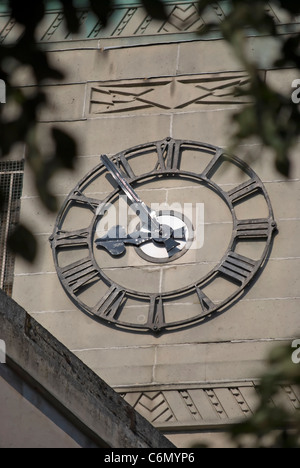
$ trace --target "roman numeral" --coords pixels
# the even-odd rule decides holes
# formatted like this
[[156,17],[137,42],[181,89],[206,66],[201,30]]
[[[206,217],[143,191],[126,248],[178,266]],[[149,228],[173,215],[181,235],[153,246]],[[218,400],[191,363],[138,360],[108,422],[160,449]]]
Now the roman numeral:
[[208,313],[212,311],[216,306],[204,293],[198,286],[196,286],[196,290],[202,309],[203,313],[207,314]]
[[101,300],[96,306],[93,310],[93,313],[101,318],[111,321],[114,321],[116,316],[120,309],[124,299],[126,292],[120,289],[115,286],[112,286]]
[[79,204],[85,205],[86,206],[91,209],[95,214],[98,208],[100,204],[100,200],[88,197],[83,194],[80,190],[76,190],[70,197],[70,201],[71,200]]
[[259,181],[252,179],[236,187],[232,190],[228,192],[227,193],[231,203],[234,204],[238,202],[244,198],[249,196],[250,195],[251,195],[257,191],[261,190],[261,185]]
[[204,178],[211,178],[216,170],[217,170],[220,163],[224,155],[224,153],[222,149],[218,149],[216,152],[215,156],[212,159],[208,165],[204,170],[201,175]]
[[247,239],[256,238],[268,238],[271,229],[269,219],[251,219],[249,220],[237,220],[236,237],[239,238]]
[[150,304],[148,318],[148,325],[152,330],[156,332],[160,331],[161,328],[165,326],[165,322],[164,307],[162,297],[152,296],[151,295]]
[[170,139],[165,142],[157,144],[158,162],[156,170],[159,166],[161,171],[175,171],[179,170],[180,166],[181,154],[180,155],[181,146],[180,142],[175,140]]
[[245,283],[254,271],[257,264],[254,260],[248,258],[240,255],[234,252],[230,252],[219,268],[218,271],[223,274],[227,278],[236,282],[240,283],[241,285]]
[[85,258],[68,266],[61,269],[61,273],[64,284],[74,293],[79,293],[81,289],[85,287],[89,282],[97,277],[99,277],[99,273],[90,258]]
[[127,160],[123,154],[119,154],[116,160],[119,168],[121,171],[122,169],[123,174],[128,181],[135,178],[136,176]]
[[88,229],[84,229],[82,230],[78,230],[70,232],[66,231],[58,231],[52,241],[53,242],[55,247],[63,248],[70,247],[84,246],[88,246],[89,242],[89,231]]

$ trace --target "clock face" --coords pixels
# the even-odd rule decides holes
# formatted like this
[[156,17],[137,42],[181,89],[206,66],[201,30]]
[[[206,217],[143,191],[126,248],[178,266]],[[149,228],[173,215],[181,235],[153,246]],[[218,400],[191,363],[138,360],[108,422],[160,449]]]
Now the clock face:
[[110,158],[101,156],[99,165],[83,178],[66,199],[58,217],[53,234],[50,239],[58,276],[66,292],[79,309],[104,322],[128,329],[157,332],[203,322],[205,318],[221,312],[241,296],[264,265],[269,253],[276,226],[270,201],[264,185],[252,169],[237,157],[228,155],[220,148],[205,143],[167,139],[128,149]]

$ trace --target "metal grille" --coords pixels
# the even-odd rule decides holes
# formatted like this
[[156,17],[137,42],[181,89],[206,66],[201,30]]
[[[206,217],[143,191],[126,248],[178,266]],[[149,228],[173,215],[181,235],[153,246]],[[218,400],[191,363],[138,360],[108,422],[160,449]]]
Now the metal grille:
[[8,295],[12,295],[13,282],[15,258],[14,254],[8,249],[7,242],[10,235],[18,223],[20,215],[20,201],[22,193],[24,168],[24,161],[8,161],[6,162],[0,162],[0,220],[0,288],[4,290]]

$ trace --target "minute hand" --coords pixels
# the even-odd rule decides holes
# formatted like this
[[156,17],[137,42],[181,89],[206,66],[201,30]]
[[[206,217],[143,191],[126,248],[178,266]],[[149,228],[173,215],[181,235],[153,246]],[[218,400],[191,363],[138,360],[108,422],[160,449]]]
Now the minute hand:
[[154,228],[155,232],[159,233],[161,226],[156,217],[148,206],[143,202],[135,191],[122,175],[118,169],[113,163],[106,155],[102,155],[101,160],[107,169],[111,174],[116,182],[126,195],[131,202],[139,205],[138,208],[140,212],[141,217],[144,222],[146,220],[150,221],[152,229]]
[[180,244],[174,240],[171,235],[166,239],[163,235],[163,227],[158,221],[155,215],[151,210],[140,198],[131,186],[126,180],[118,169],[106,155],[102,155],[101,160],[104,165],[111,174],[116,182],[126,195],[131,202],[138,204],[138,208],[140,212],[140,217],[144,225],[147,218],[148,223],[147,227],[149,231],[149,224],[151,227],[150,231],[155,235],[158,235],[165,246],[168,252],[170,252]]

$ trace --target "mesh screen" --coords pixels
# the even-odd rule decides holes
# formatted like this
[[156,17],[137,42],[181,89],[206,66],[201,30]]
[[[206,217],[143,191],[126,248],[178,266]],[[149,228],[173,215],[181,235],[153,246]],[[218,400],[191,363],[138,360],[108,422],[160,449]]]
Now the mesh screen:
[[4,290],[8,295],[12,295],[14,271],[15,256],[11,253],[7,247],[7,240],[19,221],[20,215],[20,201],[22,193],[24,168],[24,161],[9,161],[7,162],[0,162],[0,247],[0,288]]

